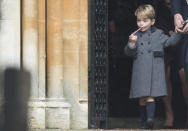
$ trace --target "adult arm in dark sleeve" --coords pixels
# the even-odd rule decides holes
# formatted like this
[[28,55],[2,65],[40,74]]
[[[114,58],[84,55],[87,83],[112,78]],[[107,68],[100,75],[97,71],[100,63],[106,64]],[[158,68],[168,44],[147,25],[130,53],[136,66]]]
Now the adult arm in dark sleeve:
[[182,2],[182,0],[171,0],[171,10],[173,15],[178,13],[181,14],[182,13],[181,10],[182,6],[181,8],[182,4],[181,6]]

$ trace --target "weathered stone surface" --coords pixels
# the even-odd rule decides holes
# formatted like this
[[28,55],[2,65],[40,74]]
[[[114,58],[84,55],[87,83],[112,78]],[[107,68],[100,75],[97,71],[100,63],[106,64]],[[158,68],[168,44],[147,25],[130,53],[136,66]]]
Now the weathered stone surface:
[[20,66],[20,0],[1,0],[0,3],[1,10],[0,13],[0,50],[1,48],[0,57],[0,64],[1,70],[4,70],[6,68],[11,67],[15,67],[19,68]]
[[61,108],[47,108],[46,111],[47,118],[46,119],[47,124],[47,128],[56,129],[54,128],[65,129],[70,129],[70,114],[69,110]]
[[29,127],[35,129],[45,129],[45,105],[46,107],[45,102],[41,101],[42,102],[29,102],[28,117],[29,123]]
[[49,100],[46,104],[46,128],[57,129],[70,129],[70,105],[64,101],[51,101]]
[[65,97],[71,105],[71,129],[87,129],[88,127],[88,82],[87,84],[88,79],[87,75],[88,71],[88,17],[88,13],[87,9],[88,5],[88,0],[63,0],[63,29],[64,53],[63,51],[64,58],[64,62],[63,66],[64,70],[64,82],[63,84]]
[[23,8],[22,15],[22,35],[23,33],[22,40],[23,41],[22,48],[22,60],[23,68],[27,70],[31,73],[31,97],[34,98],[38,98],[39,93],[38,86],[38,1],[36,0],[23,0],[22,3],[22,10]]
[[54,100],[56,99],[50,99],[52,100],[47,99],[46,101],[35,101],[29,102],[29,110],[28,115],[29,123],[29,127],[35,129],[43,129],[47,128],[56,129],[70,129],[70,104],[69,104],[63,100],[58,100],[60,99]]
[[38,30],[39,33],[38,36],[39,39],[38,40],[39,45],[38,46],[38,61],[39,75],[38,73],[39,77],[39,84],[38,82],[39,90],[39,98],[43,98],[43,100],[46,96],[46,66],[46,36],[45,28],[46,24],[45,22],[46,14],[45,9],[46,11],[45,2],[47,0],[38,0]]
[[51,0],[47,0],[47,38],[48,36],[47,43],[47,80],[48,88],[47,97],[52,98],[63,98],[63,59],[64,61],[63,52],[63,47],[62,28],[62,0],[55,0],[57,1]]
[[[35,128],[55,128],[68,129],[72,128],[81,129],[87,129],[88,123],[88,90],[87,92],[88,85],[87,81],[88,63],[88,14],[87,10],[88,4],[88,0],[22,0],[22,12],[20,12],[20,0],[0,0],[1,7],[0,20],[1,23],[0,28],[0,48],[2,49],[0,53],[0,64],[1,70],[10,66],[19,68],[22,62],[23,67],[31,72],[32,81],[31,98],[39,99],[35,101],[30,101],[29,108],[30,127]],[[57,99],[53,102],[46,100],[47,97]],[[48,63],[46,63],[46,46],[48,46],[47,54],[47,59]],[[21,44],[20,38],[23,38],[22,45],[22,50],[20,50]],[[67,98],[67,102],[61,101],[63,97]],[[22,15],[22,25],[20,25],[20,15]],[[22,36],[20,37],[20,29],[22,29]],[[45,18],[47,11],[49,16]],[[71,108],[69,104],[64,103],[71,103]],[[44,2],[52,2],[47,4]],[[47,26],[44,24],[50,24]],[[54,117],[56,117],[54,122]]]

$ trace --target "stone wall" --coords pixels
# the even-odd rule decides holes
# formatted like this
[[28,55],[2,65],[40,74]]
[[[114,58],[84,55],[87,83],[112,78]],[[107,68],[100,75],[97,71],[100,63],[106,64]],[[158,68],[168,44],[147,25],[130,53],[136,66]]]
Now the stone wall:
[[[72,129],[88,129],[88,8],[87,10],[88,5],[87,0],[42,0],[38,0],[37,6],[38,8],[38,13],[37,17],[38,21],[38,53],[38,77],[39,81],[37,91],[38,89],[38,96],[34,95],[35,100],[30,102],[30,112],[31,128],[49,128]],[[34,0],[26,0],[32,2]],[[44,84],[46,80],[47,85]],[[23,15],[25,14],[23,11]]]
[[86,0],[63,0],[63,32],[64,54],[64,86],[65,96],[71,104],[71,128],[75,129],[79,129],[88,128],[88,1]]
[[8,67],[15,67],[19,68],[21,67],[27,70],[31,73],[31,95],[29,105],[29,117],[30,127],[40,129],[48,128],[65,129],[84,129],[88,128],[88,8],[88,0],[0,0],[0,50],[0,63],[1,71]]
[[6,68],[9,67],[15,67],[20,68],[20,0],[1,0],[0,3],[0,50],[1,48],[0,55],[0,64],[1,70]]
[[[3,108],[2,108],[4,104],[4,93],[3,82],[4,78],[3,74],[6,68],[14,67],[19,69],[20,67],[20,49],[21,51],[20,44],[21,46],[20,41],[20,0],[0,0],[0,115],[2,116],[4,115]],[[1,117],[0,122],[0,127],[1,127],[3,123],[3,119]]]
[[2,76],[6,68],[13,67],[18,68],[19,70],[20,66],[20,49],[21,51],[20,44],[21,46],[20,41],[20,0],[1,0],[0,3],[0,50],[0,75],[0,107],[3,102],[3,88],[2,83],[4,76]]

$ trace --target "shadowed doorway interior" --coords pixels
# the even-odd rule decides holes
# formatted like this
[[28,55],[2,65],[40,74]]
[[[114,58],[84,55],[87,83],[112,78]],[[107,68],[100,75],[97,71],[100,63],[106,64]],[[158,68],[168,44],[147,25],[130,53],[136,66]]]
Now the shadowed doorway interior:
[[[109,36],[108,39],[109,47],[108,45],[109,59],[109,128],[135,128],[137,123],[139,120],[138,104],[136,100],[129,99],[129,94],[131,78],[132,66],[132,58],[125,56],[123,51],[124,47],[127,43],[128,37],[133,31],[137,29],[136,23],[136,19],[134,15],[134,12],[137,7],[142,4],[152,4],[155,8],[155,0],[108,0],[108,20],[109,28],[108,32]],[[171,79],[173,80],[172,85],[173,83],[173,92],[172,96],[173,106],[175,121],[177,125],[177,128],[182,128],[186,120],[186,111],[181,88],[181,83],[175,71],[172,73],[173,77]],[[160,128],[164,119],[164,110],[163,103],[161,99],[157,99],[156,104],[157,102],[156,117],[159,119],[157,128]],[[155,22],[159,25],[164,22],[162,18],[160,18]],[[163,9],[161,5],[161,12],[165,12],[165,7]],[[163,0],[158,0],[158,3],[163,4]],[[179,107],[181,108],[177,108],[177,104]],[[134,124],[131,123],[136,123]]]

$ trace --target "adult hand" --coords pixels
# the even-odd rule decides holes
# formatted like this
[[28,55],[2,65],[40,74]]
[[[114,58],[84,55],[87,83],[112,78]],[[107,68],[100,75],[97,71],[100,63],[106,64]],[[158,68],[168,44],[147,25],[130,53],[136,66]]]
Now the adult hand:
[[176,32],[183,34],[188,34],[188,20],[184,21],[184,23],[185,24],[183,28],[179,29],[181,28],[177,28],[177,25],[175,28]]
[[184,22],[183,18],[181,14],[178,13],[174,15],[174,23],[176,28],[181,28],[182,27]]
[[184,34],[183,30],[179,28],[176,26],[175,29],[175,31],[179,33]]
[[185,27],[184,25],[183,32],[186,34],[188,34],[188,20],[185,21]]

